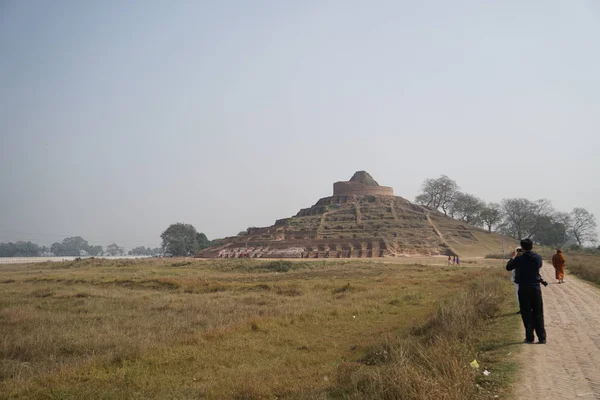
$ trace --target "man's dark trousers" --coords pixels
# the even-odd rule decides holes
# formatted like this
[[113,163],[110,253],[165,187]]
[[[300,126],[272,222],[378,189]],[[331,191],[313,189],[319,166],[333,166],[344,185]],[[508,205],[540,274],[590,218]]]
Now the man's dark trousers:
[[526,340],[533,342],[534,340],[534,329],[539,341],[546,341],[546,334],[544,326],[543,309],[543,303],[541,290],[540,286],[520,286],[518,294],[519,300],[520,310],[526,333]]

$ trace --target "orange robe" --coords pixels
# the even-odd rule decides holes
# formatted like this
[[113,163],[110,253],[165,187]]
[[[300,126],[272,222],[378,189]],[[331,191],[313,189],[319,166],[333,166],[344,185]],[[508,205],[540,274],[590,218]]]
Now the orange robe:
[[561,253],[556,253],[552,258],[552,263],[555,269],[555,276],[557,280],[560,280],[564,279],[564,275],[565,265],[566,261],[564,255]]

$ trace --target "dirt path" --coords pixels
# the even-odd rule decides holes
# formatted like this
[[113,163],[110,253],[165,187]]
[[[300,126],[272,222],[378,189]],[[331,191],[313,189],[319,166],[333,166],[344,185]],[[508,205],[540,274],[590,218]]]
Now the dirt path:
[[571,275],[567,275],[565,284],[555,284],[553,267],[546,263],[542,269],[542,275],[550,284],[543,291],[545,324],[547,332],[547,345],[524,345],[521,357],[523,378],[517,386],[517,399],[600,399],[600,290],[593,286]]

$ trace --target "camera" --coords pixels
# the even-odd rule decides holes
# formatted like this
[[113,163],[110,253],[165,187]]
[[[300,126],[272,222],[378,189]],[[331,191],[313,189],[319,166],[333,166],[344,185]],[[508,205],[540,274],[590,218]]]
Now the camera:
[[539,278],[539,282],[546,287],[547,285],[548,287],[548,282],[541,278]]

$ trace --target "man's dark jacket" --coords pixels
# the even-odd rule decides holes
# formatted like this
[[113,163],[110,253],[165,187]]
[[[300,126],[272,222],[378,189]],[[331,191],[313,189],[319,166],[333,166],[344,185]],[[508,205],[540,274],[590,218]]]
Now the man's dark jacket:
[[532,251],[528,251],[511,260],[507,263],[506,268],[509,271],[515,270],[515,282],[521,286],[539,286],[541,278],[540,277],[539,270],[542,266],[543,261],[540,255]]

